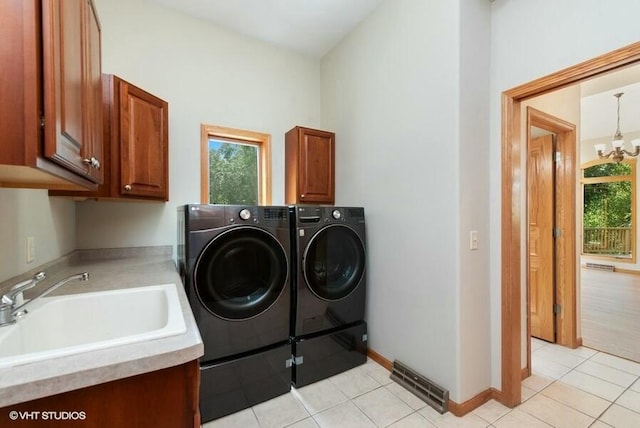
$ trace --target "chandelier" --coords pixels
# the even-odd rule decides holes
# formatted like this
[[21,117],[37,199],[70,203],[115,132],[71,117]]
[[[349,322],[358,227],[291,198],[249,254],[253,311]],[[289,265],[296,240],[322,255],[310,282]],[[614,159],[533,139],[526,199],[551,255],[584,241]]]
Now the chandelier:
[[613,96],[617,98],[617,128],[612,141],[613,150],[606,154],[603,152],[607,149],[605,144],[597,144],[594,146],[599,158],[604,159],[612,158],[617,163],[621,162],[624,158],[625,155],[635,157],[640,154],[640,139],[635,139],[630,142],[634,148],[634,152],[629,152],[623,148],[624,143],[624,139],[620,129],[620,99],[623,93],[617,93]]

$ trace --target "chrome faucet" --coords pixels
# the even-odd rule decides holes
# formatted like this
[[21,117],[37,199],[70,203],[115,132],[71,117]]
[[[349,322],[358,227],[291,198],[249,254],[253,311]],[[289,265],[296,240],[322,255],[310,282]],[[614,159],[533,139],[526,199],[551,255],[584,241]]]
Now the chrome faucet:
[[17,284],[11,288],[9,292],[3,295],[0,301],[0,327],[15,323],[17,317],[24,316],[27,312],[26,307],[35,301],[47,295],[68,282],[74,280],[87,281],[90,275],[86,272],[70,276],[54,284],[32,299],[23,303],[22,298],[22,293],[34,287],[35,285],[46,277],[45,272],[40,272],[32,278]]
[[46,275],[44,272],[39,272],[32,278],[14,285],[11,289],[10,292],[2,296],[1,300],[1,304],[15,305],[17,304],[22,305],[22,293],[27,290],[32,288],[41,280],[45,279]]

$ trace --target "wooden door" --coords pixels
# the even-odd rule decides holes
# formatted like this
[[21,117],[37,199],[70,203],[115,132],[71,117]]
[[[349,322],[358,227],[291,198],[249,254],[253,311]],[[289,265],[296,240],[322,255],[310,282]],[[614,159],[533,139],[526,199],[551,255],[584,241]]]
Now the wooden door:
[[553,139],[553,135],[547,135],[530,140],[528,159],[528,217],[529,221],[528,236],[529,251],[528,256],[528,279],[529,287],[531,335],[550,342],[555,342],[554,297],[555,293],[554,274],[554,239],[553,235],[554,221],[554,198]]
[[168,200],[168,169],[166,160],[168,155],[168,103],[120,79],[119,83],[120,103],[120,151],[121,155],[120,184],[120,194],[124,196],[138,196]]

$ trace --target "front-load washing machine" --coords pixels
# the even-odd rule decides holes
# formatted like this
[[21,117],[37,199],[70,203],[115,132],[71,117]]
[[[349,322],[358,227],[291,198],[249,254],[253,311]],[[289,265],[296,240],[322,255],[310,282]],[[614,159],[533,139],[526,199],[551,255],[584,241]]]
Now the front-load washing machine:
[[293,236],[295,264],[294,311],[293,336],[298,337],[321,332],[348,325],[364,320],[366,292],[366,248],[364,207],[294,206],[292,210],[294,214]]
[[201,412],[204,422],[239,410],[290,391],[291,370],[288,366],[291,355],[290,332],[290,215],[288,207],[268,206],[192,205],[178,207],[178,264],[188,298],[204,344],[204,356],[200,358],[201,374]]
[[292,206],[292,238],[294,258],[292,304],[292,330],[294,363],[292,381],[297,388],[334,375],[366,362],[367,325],[364,321],[366,290],[366,248],[364,207]]

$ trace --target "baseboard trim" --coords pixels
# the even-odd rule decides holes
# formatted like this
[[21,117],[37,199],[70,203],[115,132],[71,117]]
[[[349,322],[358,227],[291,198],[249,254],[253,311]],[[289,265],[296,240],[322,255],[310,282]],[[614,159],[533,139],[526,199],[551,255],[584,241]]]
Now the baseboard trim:
[[373,350],[370,348],[368,348],[367,353],[368,357],[370,358],[382,366],[390,372],[392,371],[392,367],[393,367],[392,361],[389,360],[377,352]]
[[523,369],[522,367],[521,380],[523,380],[531,376],[531,372],[529,367],[524,367]]
[[614,272],[630,274],[635,275],[640,275],[640,271],[636,270],[621,268],[620,268],[616,266]]
[[[460,404],[459,404],[449,399],[448,406],[448,410],[457,417],[461,417],[472,411],[492,399],[502,402],[502,392],[494,388],[488,388],[470,399]],[[368,357],[375,361],[386,369],[391,372],[393,365],[392,361],[386,358],[377,352],[369,348],[367,352]],[[523,371],[523,376],[525,370],[529,370],[525,368]]]
[[488,388],[470,399],[460,404],[449,399],[449,411],[457,417],[461,417],[469,413],[492,399],[494,399],[501,402],[502,398],[502,392],[493,388]]

